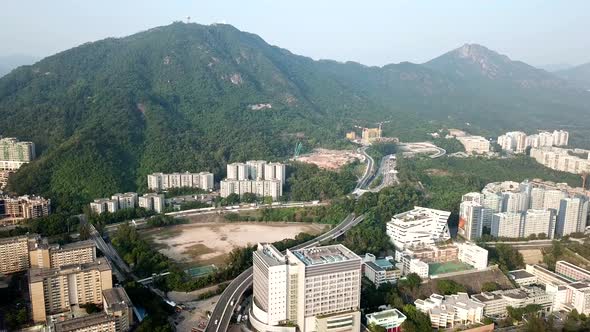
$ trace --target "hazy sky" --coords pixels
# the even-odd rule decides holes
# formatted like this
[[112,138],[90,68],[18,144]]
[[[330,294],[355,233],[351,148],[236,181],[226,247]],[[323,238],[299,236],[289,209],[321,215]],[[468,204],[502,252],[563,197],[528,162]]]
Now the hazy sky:
[[213,0],[209,1],[183,0],[154,1],[150,0],[57,0],[53,1],[35,0],[6,1],[0,3],[0,55],[19,54],[46,56],[88,41],[128,35],[139,31],[191,17],[191,22],[204,23],[225,22],[246,31],[258,34],[268,42],[316,59],[354,60],[371,66],[404,61],[423,62],[466,43],[479,43],[516,59],[535,65],[562,63],[577,64],[590,62],[590,0],[536,0],[497,0],[491,1],[463,0],[402,1],[294,0]]

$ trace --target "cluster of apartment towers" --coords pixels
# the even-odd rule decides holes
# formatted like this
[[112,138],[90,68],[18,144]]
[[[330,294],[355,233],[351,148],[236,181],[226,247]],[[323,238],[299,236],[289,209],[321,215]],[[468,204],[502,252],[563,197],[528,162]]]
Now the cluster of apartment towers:
[[[82,331],[96,331],[115,332],[128,331],[133,323],[133,306],[123,287],[113,287],[111,267],[105,258],[97,258],[94,241],[80,241],[61,246],[57,244],[48,244],[48,240],[37,235],[27,235],[0,239],[0,273],[6,275],[26,271],[28,278],[28,284],[31,306],[32,320],[39,324],[45,324],[53,331],[59,332]],[[103,308],[102,312],[86,315],[81,306],[91,303]]]
[[[50,200],[35,196],[29,196],[11,197],[4,195],[0,195],[0,224],[4,225],[9,224],[14,224],[24,219],[33,219],[49,215],[50,211]],[[20,141],[15,138],[0,138],[0,191],[3,190],[8,180],[9,175],[16,171],[23,165],[31,161],[36,157],[35,146],[33,142],[28,142]]]
[[286,172],[286,168],[285,164],[279,163],[269,163],[265,161],[257,160],[252,160],[245,163],[232,163],[227,165],[227,177],[220,182],[220,197],[226,197],[233,193],[242,196],[246,193],[251,193],[261,197],[270,197],[276,201],[283,195],[283,187],[285,183]]
[[468,240],[476,240],[488,231],[492,236],[502,238],[525,238],[534,235],[548,238],[561,237],[577,232],[584,232],[588,218],[588,209],[589,203],[588,196],[569,190],[567,186],[562,186],[558,188],[552,184],[534,181],[525,181],[521,183],[506,181],[507,182],[489,183],[481,192],[474,192],[463,195],[460,207],[459,234]]

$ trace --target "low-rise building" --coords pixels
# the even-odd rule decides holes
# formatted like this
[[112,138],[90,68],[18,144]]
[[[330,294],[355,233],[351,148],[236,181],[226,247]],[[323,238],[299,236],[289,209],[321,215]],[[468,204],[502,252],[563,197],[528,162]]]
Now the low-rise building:
[[419,299],[414,302],[417,309],[429,315],[433,328],[444,328],[453,327],[460,324],[465,325],[481,323],[483,316],[483,312],[485,305],[479,302],[470,299],[467,293],[459,293],[457,294],[444,296],[433,293],[430,297],[424,300]]
[[553,296],[545,292],[545,290],[539,287],[533,286],[525,286],[517,289],[501,290],[490,292],[483,292],[479,294],[472,295],[471,299],[484,305],[484,315],[490,317],[505,317],[508,313],[506,307],[521,308],[531,304],[535,304],[540,306],[544,312],[550,312],[553,305]]
[[103,308],[106,314],[110,317],[115,318],[115,330],[118,332],[124,332],[129,330],[133,324],[134,321],[133,316],[133,305],[123,287],[115,287],[113,288],[103,290]]
[[365,315],[367,322],[368,326],[374,325],[379,326],[385,328],[386,332],[401,332],[401,326],[406,319],[406,316],[397,309],[393,308],[395,309],[390,309]]
[[536,276],[537,278],[537,283],[545,285],[549,284],[560,285],[565,285],[571,283],[573,280],[560,275],[545,268],[536,264],[532,265],[528,264],[526,266],[526,271]]
[[562,260],[556,262],[555,271],[556,273],[564,276],[575,281],[590,281],[590,271],[586,270],[568,262]]
[[487,154],[490,150],[490,142],[485,138],[481,136],[464,136],[455,138],[464,146],[466,153],[471,154]]
[[510,271],[508,273],[508,277],[512,280],[519,286],[527,286],[532,285],[537,283],[538,281],[537,277],[534,274],[530,273],[523,269],[518,269],[520,270],[516,270]]
[[389,259],[376,259],[374,255],[366,254],[363,259],[363,276],[367,278],[371,281],[377,286],[386,283],[394,283],[401,277],[402,271],[392,264]]
[[458,251],[458,257],[459,261],[463,262],[472,266],[476,269],[485,269],[488,264],[488,251],[481,247],[471,243],[457,243]]

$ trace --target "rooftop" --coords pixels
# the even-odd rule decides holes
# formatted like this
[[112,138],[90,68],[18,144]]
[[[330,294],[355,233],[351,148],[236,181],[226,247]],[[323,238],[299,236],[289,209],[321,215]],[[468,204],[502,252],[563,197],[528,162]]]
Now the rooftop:
[[94,241],[90,240],[85,240],[83,241],[79,241],[66,244],[62,246],[58,245],[60,244],[53,245],[51,249],[55,251],[64,251],[80,249],[92,247],[96,247]]
[[520,270],[509,271],[508,273],[511,278],[515,280],[530,278],[534,278],[536,276],[532,274],[523,269],[518,269]]
[[97,313],[86,316],[67,320],[61,322],[55,323],[55,332],[61,332],[78,331],[78,330],[96,325],[103,324],[109,322],[114,322],[115,318],[107,315],[103,313]]
[[59,268],[33,268],[29,270],[29,274],[30,282],[38,282],[48,277],[60,275],[65,275],[75,273],[79,271],[88,271],[93,270],[104,271],[111,270],[110,266],[105,258],[97,258],[94,262],[88,263],[63,266]]
[[366,262],[365,265],[366,265],[372,269],[372,270],[377,271],[384,271],[384,269],[375,263],[370,261],[368,262]]
[[109,310],[116,311],[126,309],[132,305],[131,301],[125,291],[122,287],[114,287],[114,288],[103,290],[103,296],[107,306]]
[[436,218],[438,218],[442,216],[446,216],[447,220],[450,215],[450,212],[446,211],[439,210],[420,207],[416,206],[413,210],[408,211],[395,215],[392,219],[392,221],[397,221],[408,222],[426,220]]
[[393,308],[395,309],[384,310],[379,312],[371,313],[366,315],[367,320],[374,319],[374,320],[395,319],[400,319],[405,320],[406,316],[397,309]]
[[567,286],[578,290],[579,290],[587,288],[590,288],[590,284],[589,284],[585,282],[573,282],[575,283],[571,283]]
[[336,245],[332,245],[291,251],[293,255],[307,266],[311,266],[335,263],[357,259],[360,260],[360,257],[355,254],[343,245],[340,244]]
[[266,243],[259,243],[257,250],[255,254],[259,257],[269,266],[276,266],[285,264],[286,262],[285,256],[275,248],[272,244]]
[[559,265],[564,265],[579,272],[589,275],[590,275],[590,271],[587,270],[563,260],[561,261],[557,261],[556,266]]

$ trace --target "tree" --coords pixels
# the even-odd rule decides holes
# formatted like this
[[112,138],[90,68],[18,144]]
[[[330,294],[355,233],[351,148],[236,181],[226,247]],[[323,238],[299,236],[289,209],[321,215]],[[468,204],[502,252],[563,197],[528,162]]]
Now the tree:
[[407,318],[402,325],[402,330],[405,332],[421,332],[432,331],[431,322],[430,317],[424,313],[420,311],[414,306],[410,304],[405,304],[401,311],[406,315]]
[[422,281],[421,277],[417,274],[415,273],[411,273],[406,276],[406,279],[400,281],[400,284],[404,287],[405,287],[409,288],[412,292],[418,288],[422,282]]
[[369,324],[368,328],[370,332],[385,332],[388,330],[385,327],[372,323],[370,324]]
[[102,311],[100,307],[94,303],[88,302],[90,303],[82,304],[81,303],[80,307],[85,309],[86,313],[90,314],[100,312]]
[[524,260],[522,254],[511,246],[506,244],[501,243],[493,247],[488,248],[489,253],[490,257],[490,261],[498,264],[500,269],[505,272],[523,267],[524,265]]
[[81,223],[78,229],[79,231],[79,239],[81,240],[85,240],[89,239],[91,235],[90,226],[88,223]]
[[466,288],[462,285],[452,280],[448,280],[442,279],[444,280],[437,280],[436,283],[436,287],[441,294],[446,295],[455,294],[461,292],[466,292]]
[[241,199],[241,202],[246,203],[253,203],[257,201],[257,197],[256,194],[252,193],[244,193]]
[[225,201],[225,205],[234,205],[239,203],[240,201],[240,197],[239,195],[235,193],[231,193],[224,199]]
[[482,292],[491,292],[499,289],[499,285],[495,282],[485,282],[482,286],[481,288]]

